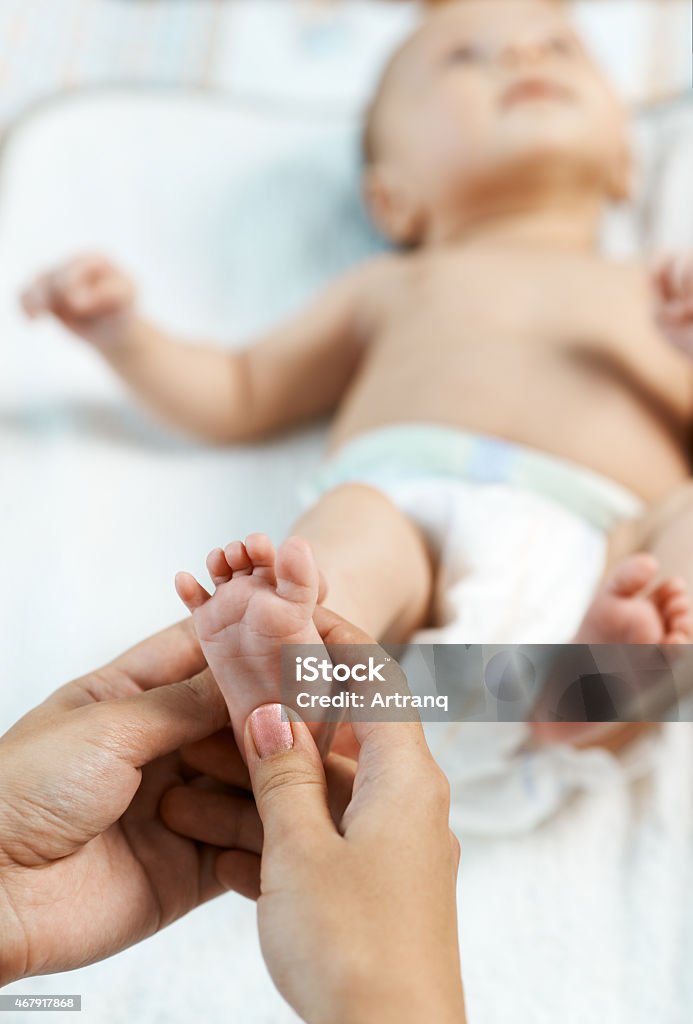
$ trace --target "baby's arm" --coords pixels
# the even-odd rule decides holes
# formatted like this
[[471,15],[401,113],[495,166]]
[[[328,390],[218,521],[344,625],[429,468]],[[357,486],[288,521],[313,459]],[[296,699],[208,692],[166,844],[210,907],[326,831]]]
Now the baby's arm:
[[215,443],[255,439],[278,429],[328,413],[338,402],[358,362],[367,332],[361,312],[362,284],[368,273],[365,268],[344,277],[303,313],[246,348],[235,351],[178,342],[137,315],[135,287],[128,276],[100,256],[84,256],[38,278],[21,299],[29,317],[52,313],[68,328],[94,346],[132,390],[158,416],[186,432]]
[[657,322],[661,330],[674,345],[693,358],[693,254],[664,258],[654,270],[654,283],[657,303],[656,316]]

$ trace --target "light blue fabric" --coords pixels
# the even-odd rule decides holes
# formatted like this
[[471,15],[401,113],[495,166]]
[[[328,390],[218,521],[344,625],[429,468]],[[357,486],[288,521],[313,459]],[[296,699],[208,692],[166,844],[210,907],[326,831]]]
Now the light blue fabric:
[[486,435],[479,435],[440,425],[413,423],[387,427],[361,435],[349,442],[324,466],[305,493],[312,499],[341,484],[351,481],[383,486],[392,481],[426,477],[452,477],[481,485],[505,484],[539,494],[557,503],[600,530],[608,531],[619,521],[637,516],[643,509],[643,503],[623,486],[585,467],[530,448]]

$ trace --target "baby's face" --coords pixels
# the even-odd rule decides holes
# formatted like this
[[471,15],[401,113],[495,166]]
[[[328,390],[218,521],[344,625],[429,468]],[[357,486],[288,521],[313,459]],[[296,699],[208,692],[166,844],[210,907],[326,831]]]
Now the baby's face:
[[602,180],[604,194],[619,195],[627,188],[627,133],[623,109],[606,80],[582,44],[560,6],[545,0],[467,0],[437,9],[395,58],[384,84],[373,126],[374,166],[383,169],[396,184],[425,208],[457,201],[473,203],[479,189],[510,188],[525,172],[535,172],[538,165],[557,165]]

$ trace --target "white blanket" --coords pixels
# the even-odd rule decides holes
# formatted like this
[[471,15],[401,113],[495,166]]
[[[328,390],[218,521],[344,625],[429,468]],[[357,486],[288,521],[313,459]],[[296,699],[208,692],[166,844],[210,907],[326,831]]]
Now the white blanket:
[[[173,439],[138,411],[96,356],[51,323],[32,328],[19,317],[15,295],[21,283],[39,267],[79,248],[99,246],[131,268],[142,285],[143,302],[152,316],[180,332],[227,341],[258,328],[297,304],[324,279],[375,246],[360,218],[354,186],[353,126],[347,121],[262,116],[202,97],[101,94],[60,104],[19,129],[6,150],[0,185],[0,406],[2,618],[0,724],[5,725],[59,684],[182,614],[170,582],[178,567],[201,571],[209,547],[257,528],[281,537],[296,512],[295,478],[311,473],[319,458],[321,431],[312,430],[256,448],[220,451]],[[524,760],[521,774],[508,774],[498,753],[514,751],[522,740],[516,726],[493,727],[494,751],[465,725],[448,745],[443,761],[502,801],[489,820],[466,821],[461,887],[461,937],[472,1023],[524,1021],[685,1024],[692,1011],[691,830],[693,819],[692,726],[672,725],[625,769],[605,755],[592,756],[580,782],[585,792],[539,829],[509,838],[498,834],[499,812],[508,832],[526,830],[525,797],[547,782]],[[256,944],[252,907],[230,896],[114,960],[63,979],[44,979],[13,987],[23,992],[82,991],[89,1022],[223,1020],[274,1022],[293,1019],[267,982]],[[690,231],[691,206],[666,205],[660,192],[647,192],[657,234]],[[654,236],[642,216],[620,217],[617,248],[627,248]],[[657,175],[688,182],[676,148],[649,161]],[[551,808],[576,781],[572,763],[562,775],[557,753]]]

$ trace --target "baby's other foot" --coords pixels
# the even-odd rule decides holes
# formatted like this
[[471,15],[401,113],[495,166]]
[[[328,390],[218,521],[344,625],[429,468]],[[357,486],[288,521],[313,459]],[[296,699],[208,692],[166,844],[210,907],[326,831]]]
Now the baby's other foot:
[[613,571],[592,602],[575,639],[575,643],[596,644],[645,644],[652,645],[689,643],[693,635],[692,603],[685,581],[671,577],[652,589],[659,567],[657,560],[649,554],[637,554],[626,559]]
[[309,544],[297,536],[284,542],[276,553],[269,537],[254,533],[243,543],[237,541],[211,552],[206,563],[216,592],[211,596],[189,573],[179,573],[176,578],[177,592],[192,615],[203,652],[226,700],[239,749],[244,752],[243,737],[246,717],[259,705],[280,700],[281,648],[283,644],[321,644],[321,639],[312,620],[320,590],[320,577]]

